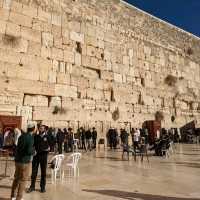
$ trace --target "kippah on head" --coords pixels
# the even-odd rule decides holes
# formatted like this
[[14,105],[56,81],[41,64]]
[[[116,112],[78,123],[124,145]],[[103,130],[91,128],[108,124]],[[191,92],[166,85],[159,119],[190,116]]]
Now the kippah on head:
[[35,124],[31,123],[30,124],[29,123],[27,127],[28,129],[35,128]]

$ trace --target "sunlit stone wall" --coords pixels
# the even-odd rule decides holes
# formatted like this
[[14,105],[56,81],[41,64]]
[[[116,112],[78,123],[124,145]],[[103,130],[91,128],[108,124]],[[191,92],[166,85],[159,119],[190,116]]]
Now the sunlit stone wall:
[[[0,0],[0,114],[23,116],[23,127],[25,128],[28,121],[42,122],[47,125],[57,127],[66,127],[71,126],[75,129],[79,126],[91,127],[96,126],[101,134],[105,134],[106,130],[111,126],[128,128],[141,126],[144,121],[155,119],[156,112],[162,113],[164,118],[162,124],[166,127],[178,127],[192,120],[199,120],[200,104],[199,92],[200,80],[199,66],[200,62],[200,39],[146,14],[117,0]],[[171,121],[171,116],[175,116],[175,122]]]

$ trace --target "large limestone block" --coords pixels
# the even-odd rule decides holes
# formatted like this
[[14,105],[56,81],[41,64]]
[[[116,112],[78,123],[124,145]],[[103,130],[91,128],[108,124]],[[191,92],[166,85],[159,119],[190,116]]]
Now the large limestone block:
[[[40,77],[39,71],[36,69],[34,69],[30,67],[17,67],[17,73],[15,74],[17,78],[22,79],[29,80],[33,80],[38,81],[39,79],[39,75]],[[9,68],[10,71],[12,71],[12,68]]]
[[97,71],[95,70],[94,70],[87,68],[83,68],[82,75],[83,76],[90,79],[98,79],[99,77],[99,75]]
[[0,61],[1,61],[14,64],[18,64],[20,63],[20,59],[21,55],[19,53],[10,51],[9,49],[0,49]]
[[23,13],[26,17],[27,16],[34,18],[37,17],[37,8],[31,7],[32,6],[28,6],[24,4],[23,3],[22,11],[22,15]]
[[23,101],[23,94],[16,92],[9,91],[7,90],[3,90],[2,92],[1,90],[0,100],[0,104],[3,105],[22,105]]
[[95,101],[94,100],[84,99],[82,104],[82,108],[86,109],[87,110],[95,110]]
[[62,49],[54,48],[52,48],[52,58],[60,61],[63,61],[63,55],[64,57],[63,50]]
[[[1,20],[0,21],[0,32],[1,34],[5,34],[6,28],[6,22]],[[0,19],[1,19],[1,18],[0,17]]]
[[92,56],[96,56],[96,51],[97,51],[95,47],[91,46],[87,46],[87,56],[94,57]]
[[54,39],[52,34],[50,33],[43,32],[42,35],[42,45],[46,46],[47,47],[52,47],[53,45]]
[[48,107],[48,97],[39,95],[25,95],[24,98],[24,105],[27,106],[44,106]]
[[64,120],[69,121],[67,120],[71,121],[79,119],[78,118],[78,112],[74,110],[69,110],[63,107],[63,109],[67,112],[60,114],[62,113],[53,114],[54,108],[55,107],[35,107],[33,113],[33,120],[45,120],[49,121],[48,120],[56,122],[57,121],[62,121]]
[[22,3],[14,1],[13,0],[11,6],[10,10],[18,13],[22,13]]
[[79,89],[88,88],[89,87],[89,83],[87,78],[76,76],[71,76],[71,83],[69,83],[73,86],[77,86]]
[[41,54],[41,45],[42,44],[38,43],[32,41],[29,41],[28,48],[28,54],[31,55],[36,56],[40,56]]
[[21,31],[21,29],[19,25],[12,23],[8,22],[6,26],[6,34],[9,35],[17,37],[20,37]]
[[62,17],[60,14],[53,12],[51,16],[51,23],[57,26],[61,26],[61,23],[62,19],[61,21]]
[[102,80],[106,80],[113,81],[114,79],[114,73],[113,73],[109,71],[101,71],[101,78]]
[[0,105],[0,115],[16,115],[16,105]]
[[57,81],[57,73],[53,71],[49,71],[48,80],[48,82],[52,83],[56,83]]
[[27,94],[34,94],[39,95],[37,94],[51,96],[55,96],[55,88],[54,84],[47,83],[43,82],[34,81],[18,79],[13,78],[13,79],[8,82],[5,81],[8,79],[4,78],[1,78],[0,81],[1,88],[7,88],[7,90],[19,92]]
[[8,11],[11,7],[12,3],[13,0],[4,0],[3,3],[3,7],[4,9],[8,9]]
[[9,11],[5,9],[1,8],[0,9],[0,18],[3,22],[4,21],[8,20],[9,15]]
[[57,83],[59,84],[63,84],[70,85],[70,75],[69,74],[59,73],[57,75]]
[[32,28],[21,27],[21,36],[26,39],[32,41],[36,42],[41,43],[41,32],[36,30],[30,29]]
[[32,120],[32,116],[33,110],[31,106],[17,106],[16,113],[17,116],[21,116],[25,118],[27,120]]
[[55,97],[51,97],[50,99],[49,106],[51,107],[55,107],[56,106],[61,107],[62,105],[62,101],[61,97],[57,97],[59,96]]
[[117,73],[114,73],[114,81],[120,83],[122,83],[123,82],[122,75]]
[[41,49],[41,57],[43,58],[47,58],[48,59],[52,58],[52,49],[48,47],[44,46],[42,46]]
[[10,12],[9,19],[11,22],[22,26],[28,27],[32,27],[32,18],[15,12]]
[[80,66],[81,66],[82,62],[82,58],[81,54],[77,53],[75,53],[75,65]]
[[78,33],[73,31],[71,32],[70,33],[70,39],[77,42],[84,43],[84,34],[80,33]]
[[68,110],[80,110],[82,109],[83,101],[82,99],[67,98],[62,98],[62,106]]
[[56,84],[55,87],[55,96],[59,96],[68,97],[77,98],[77,87],[73,86],[66,85]]
[[90,99],[100,100],[104,99],[104,92],[101,90],[92,89],[88,89],[87,92],[87,97]]
[[64,61],[67,62],[72,63],[72,65],[75,61],[75,56],[74,52],[69,51],[65,50],[64,51]]
[[51,20],[51,13],[50,12],[46,12],[40,8],[38,10],[38,14],[37,18],[42,21],[46,22],[50,22]]

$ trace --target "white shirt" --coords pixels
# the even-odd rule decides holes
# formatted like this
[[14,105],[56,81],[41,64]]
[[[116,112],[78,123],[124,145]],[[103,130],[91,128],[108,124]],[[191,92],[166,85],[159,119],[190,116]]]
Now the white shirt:
[[136,131],[134,134],[134,142],[139,142],[140,136],[140,132],[141,131],[137,130]]

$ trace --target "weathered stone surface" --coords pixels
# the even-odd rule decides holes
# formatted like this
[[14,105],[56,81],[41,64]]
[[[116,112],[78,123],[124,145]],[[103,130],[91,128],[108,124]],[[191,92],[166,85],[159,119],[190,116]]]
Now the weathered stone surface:
[[[134,8],[127,6],[121,1],[78,1],[72,4],[65,0],[55,1],[47,0],[43,1],[5,0],[0,0],[0,105],[1,103],[0,114],[16,115],[22,115],[24,128],[29,120],[42,120],[52,126],[66,126],[66,120],[73,125],[78,121],[82,124],[97,124],[97,128],[103,126],[105,130],[112,124],[119,128],[124,122],[128,122],[133,126],[141,126],[144,120],[153,120],[156,112],[162,110],[165,116],[163,123],[167,128],[171,126],[171,117],[176,111],[177,119],[173,126],[180,126],[191,120],[200,121],[199,113],[200,97],[199,87],[200,83],[199,73],[200,61],[200,39],[149,16]],[[118,107],[120,114],[120,119],[114,122],[111,115]],[[66,111],[53,116],[54,106],[62,107]],[[166,81],[166,77],[171,77],[172,81]]]
[[73,86],[65,85],[58,84],[56,85],[55,86],[55,95],[58,96],[68,97],[77,98],[77,87]]
[[39,95],[25,95],[24,98],[24,105],[27,106],[44,106],[48,107],[48,97]]

